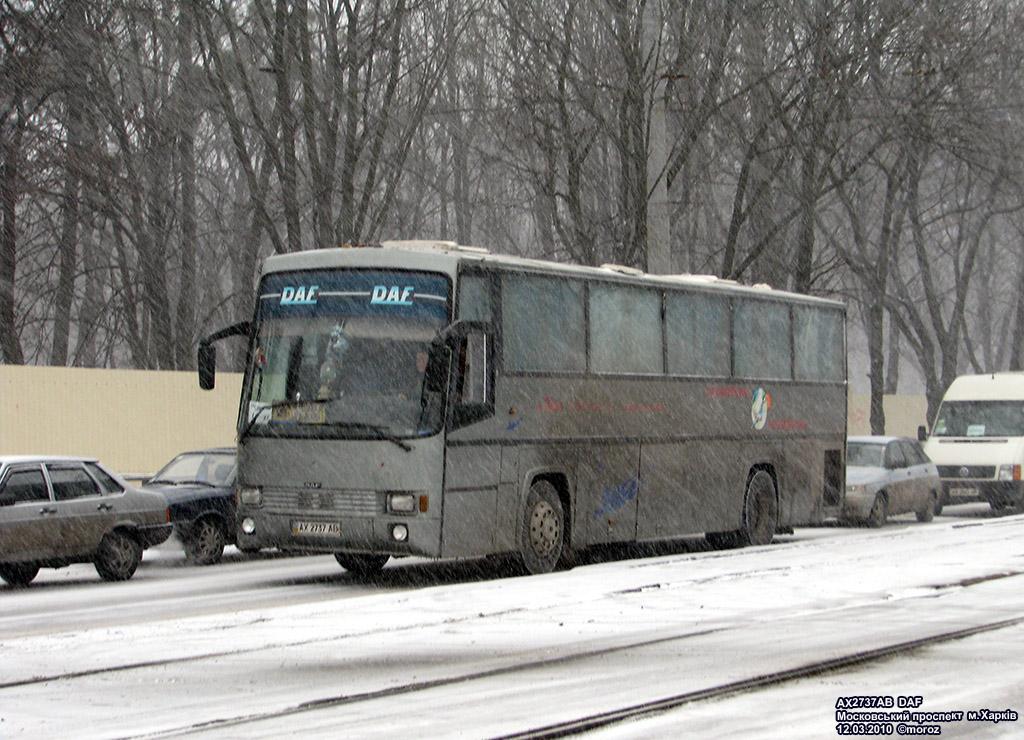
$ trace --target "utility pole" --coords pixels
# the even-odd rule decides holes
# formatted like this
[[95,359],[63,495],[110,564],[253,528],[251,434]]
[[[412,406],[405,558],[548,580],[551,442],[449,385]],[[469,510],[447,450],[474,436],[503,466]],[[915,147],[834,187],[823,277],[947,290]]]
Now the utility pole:
[[643,50],[652,79],[651,95],[651,110],[648,133],[646,176],[647,187],[646,272],[656,274],[669,274],[674,273],[670,239],[670,216],[666,178],[667,153],[666,148],[666,79],[659,73],[656,62],[659,55],[661,25],[660,0],[646,0],[642,25]]

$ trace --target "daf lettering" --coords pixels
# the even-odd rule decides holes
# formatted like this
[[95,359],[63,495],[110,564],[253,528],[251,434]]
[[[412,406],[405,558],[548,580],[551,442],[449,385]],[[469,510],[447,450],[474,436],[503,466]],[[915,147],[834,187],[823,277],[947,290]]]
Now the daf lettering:
[[282,289],[280,305],[315,305],[318,299],[319,285],[312,285],[310,286],[301,286],[295,287],[289,286]]
[[396,305],[409,306],[413,305],[412,297],[414,292],[414,286],[408,286],[403,287],[397,286],[375,285],[373,288],[371,296],[371,304],[380,305]]

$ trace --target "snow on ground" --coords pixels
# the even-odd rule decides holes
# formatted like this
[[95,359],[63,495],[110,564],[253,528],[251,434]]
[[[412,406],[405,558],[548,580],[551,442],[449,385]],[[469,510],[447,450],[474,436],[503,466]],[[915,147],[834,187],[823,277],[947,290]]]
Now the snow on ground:
[[[88,585],[84,571],[74,579],[70,629],[59,630],[52,616],[44,633],[30,628],[31,611],[49,604],[59,609],[60,587],[0,594],[0,736],[119,736],[201,731],[232,737],[269,737],[289,733],[364,737],[416,733],[428,736],[486,737],[515,732],[941,632],[1024,615],[1024,516],[991,518],[981,511],[958,506],[965,514],[926,525],[892,524],[881,530],[803,529],[769,547],[711,553],[687,544],[659,557],[598,563],[541,577],[480,579],[468,565],[449,568],[455,577],[432,587],[439,564],[413,563],[391,566],[380,584],[355,584],[328,558],[268,559],[252,564],[237,562],[179,577],[193,569],[167,568],[171,553],[148,557],[140,583]],[[816,678],[697,704],[602,731],[618,738],[677,734],[833,737],[836,697],[864,693],[921,694],[931,707],[964,709],[1003,704],[1024,711],[1024,630],[1014,627]],[[99,606],[110,618],[106,626],[82,615],[86,590],[112,600],[113,587],[122,587],[126,603]],[[173,594],[195,579],[202,595],[146,610],[164,581]],[[269,605],[274,593],[294,594],[296,604]],[[1018,724],[980,728],[997,734],[1024,729]],[[944,734],[969,730],[945,725]],[[288,580],[287,571],[308,574]],[[58,694],[62,713],[52,711]]]

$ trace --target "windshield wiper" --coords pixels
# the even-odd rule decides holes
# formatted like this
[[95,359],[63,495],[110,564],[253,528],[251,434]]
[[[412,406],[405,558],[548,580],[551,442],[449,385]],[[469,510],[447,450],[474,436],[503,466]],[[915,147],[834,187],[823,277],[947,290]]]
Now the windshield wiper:
[[184,480],[172,481],[176,485],[199,485],[207,487],[217,487],[216,485],[208,481],[195,479],[190,480]]
[[374,433],[380,438],[388,441],[408,452],[412,450],[412,446],[399,437],[387,431],[385,427],[368,423],[354,422],[336,422],[325,425],[332,428],[355,429],[370,431]]

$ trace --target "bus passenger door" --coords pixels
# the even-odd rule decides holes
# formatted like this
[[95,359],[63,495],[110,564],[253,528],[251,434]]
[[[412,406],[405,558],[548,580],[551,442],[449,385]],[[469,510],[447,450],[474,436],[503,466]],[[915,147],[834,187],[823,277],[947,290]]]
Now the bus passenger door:
[[577,516],[581,521],[578,530],[585,533],[586,544],[625,541],[633,541],[636,537],[637,505],[639,493],[639,444],[621,445],[591,445],[581,450],[578,466],[578,487]]

